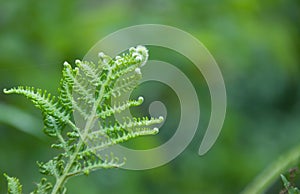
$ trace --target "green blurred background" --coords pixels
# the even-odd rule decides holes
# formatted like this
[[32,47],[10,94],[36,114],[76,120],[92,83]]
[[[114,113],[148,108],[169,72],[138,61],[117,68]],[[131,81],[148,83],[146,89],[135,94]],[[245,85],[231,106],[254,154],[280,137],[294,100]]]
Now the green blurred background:
[[[121,1],[71,0],[62,1],[58,0],[47,1],[35,0],[0,0],[0,89],[21,85],[28,85],[46,89],[55,94],[59,83],[63,62],[66,60],[73,63],[76,58],[82,59],[87,52],[95,43],[106,35],[124,27],[140,24],[155,23],[174,26],[190,33],[204,43],[215,58],[223,74],[227,89],[228,105],[225,123],[221,134],[213,149],[202,158],[196,154],[209,119],[210,103],[208,89],[203,79],[185,59],[167,50],[160,52],[160,48],[149,47],[151,57],[168,61],[181,68],[192,81],[198,93],[201,105],[202,116],[197,134],[187,149],[178,157],[170,163],[158,168],[144,171],[131,171],[119,169],[97,171],[88,177],[77,177],[68,181],[69,193],[73,194],[88,193],[120,193],[124,194],[143,193],[239,193],[270,163],[295,145],[299,144],[300,136],[300,18],[300,2],[296,0],[268,0],[264,1],[254,0],[155,0],[149,1],[127,0]],[[52,139],[46,137],[41,133],[42,125],[41,114],[29,101],[19,96],[7,96],[0,92],[0,174],[7,173],[12,176],[17,176],[24,185],[24,192],[28,193],[40,178],[35,161],[47,161],[55,153],[49,149]],[[158,137],[161,141],[167,140],[174,132],[178,118],[178,99],[166,97],[168,90],[159,85],[152,84],[157,95],[151,98],[155,99],[160,97],[168,103],[168,118]],[[6,193],[6,181],[0,175],[0,193]],[[278,193],[282,185],[278,182],[267,192]],[[147,91],[145,84],[137,93],[143,93]],[[145,140],[146,144],[150,144],[154,137]],[[142,144],[144,139],[132,140]]]

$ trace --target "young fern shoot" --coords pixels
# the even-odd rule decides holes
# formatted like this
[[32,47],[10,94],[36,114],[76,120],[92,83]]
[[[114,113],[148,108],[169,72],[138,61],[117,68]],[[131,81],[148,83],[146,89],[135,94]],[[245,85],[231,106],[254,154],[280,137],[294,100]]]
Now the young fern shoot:
[[[42,111],[44,126],[44,132],[48,135],[55,138],[57,142],[52,145],[52,148],[60,149],[61,153],[47,162],[38,162],[39,169],[42,174],[54,177],[54,182],[49,181],[46,177],[42,178],[36,187],[32,194],[42,194],[46,193],[57,194],[66,193],[67,189],[65,185],[68,179],[74,176],[86,174],[87,175],[92,171],[105,168],[114,168],[122,166],[125,162],[120,160],[112,154],[111,155],[101,156],[101,151],[111,146],[139,136],[157,134],[158,130],[154,125],[163,121],[163,117],[155,118],[124,118],[123,123],[114,118],[114,115],[129,109],[130,107],[142,105],[143,97],[140,97],[136,100],[130,100],[113,104],[109,103],[113,97],[116,99],[120,96],[136,87],[141,77],[141,72],[140,67],[144,65],[148,58],[148,50],[142,46],[138,46],[135,48],[130,48],[129,52],[116,57],[113,59],[103,53],[99,53],[99,61],[97,65],[96,63],[76,60],[76,67],[72,68],[66,61],[63,69],[58,98],[45,91],[31,87],[25,87],[21,86],[10,89],[4,89],[4,93],[9,94],[19,94],[23,95],[32,101],[34,105]],[[22,194],[22,187],[18,179],[5,175],[8,181],[8,193],[17,194]]]

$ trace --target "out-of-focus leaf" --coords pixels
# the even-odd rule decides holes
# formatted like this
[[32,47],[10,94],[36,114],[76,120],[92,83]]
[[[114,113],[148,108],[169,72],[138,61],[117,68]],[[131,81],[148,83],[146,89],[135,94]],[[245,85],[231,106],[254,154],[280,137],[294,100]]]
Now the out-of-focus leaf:
[[17,129],[34,136],[39,138],[43,138],[42,127],[42,123],[37,119],[33,116],[15,107],[14,107],[0,103],[0,123],[4,123],[14,127]]

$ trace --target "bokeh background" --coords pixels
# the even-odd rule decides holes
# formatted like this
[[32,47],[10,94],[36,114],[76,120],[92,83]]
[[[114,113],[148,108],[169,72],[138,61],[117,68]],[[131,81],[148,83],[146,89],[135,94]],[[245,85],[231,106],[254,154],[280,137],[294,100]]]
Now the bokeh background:
[[[69,193],[73,194],[88,193],[119,193],[123,194],[144,193],[240,193],[266,166],[300,142],[300,133],[300,2],[296,0],[274,0],[270,1],[248,0],[184,0],[156,0],[148,1],[134,0],[114,1],[81,0],[49,1],[27,0],[0,0],[0,174],[7,173],[12,176],[17,176],[24,185],[24,193],[29,193],[40,178],[35,161],[46,161],[56,153],[49,149],[52,139],[44,136],[41,131],[42,127],[41,113],[24,97],[3,95],[2,89],[18,85],[28,85],[46,89],[55,94],[59,83],[63,62],[67,60],[72,64],[76,58],[82,59],[87,52],[95,43],[106,35],[124,27],[140,24],[155,23],[174,26],[190,33],[204,43],[215,58],[223,74],[227,89],[228,103],[227,115],[221,135],[211,151],[202,157],[196,155],[209,119],[210,109],[209,91],[203,78],[185,58],[171,51],[160,48],[149,47],[151,58],[164,60],[178,66],[191,80],[197,90],[201,106],[201,118],[198,132],[188,148],[178,157],[170,163],[158,168],[144,171],[131,171],[119,169],[97,171],[89,176],[77,177],[68,181]],[[172,91],[162,84],[153,83],[149,85],[144,84],[132,94],[142,93],[148,100],[145,105],[153,100],[160,99],[165,102],[168,109],[168,118],[160,134],[155,137],[147,137],[135,140],[127,146],[138,145],[143,149],[158,145],[169,138],[174,132],[179,117],[178,100]],[[278,193],[282,187],[279,181],[269,189],[268,193]],[[6,193],[6,181],[0,175],[0,193]],[[142,109],[147,115],[147,106]]]

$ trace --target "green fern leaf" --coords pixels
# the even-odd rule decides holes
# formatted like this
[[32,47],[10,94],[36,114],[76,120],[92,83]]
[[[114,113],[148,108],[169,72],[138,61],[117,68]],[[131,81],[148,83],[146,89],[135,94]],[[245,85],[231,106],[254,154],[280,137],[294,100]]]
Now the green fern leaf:
[[59,118],[63,121],[65,121],[69,119],[69,115],[64,111],[62,107],[59,107],[57,101],[56,103],[54,95],[53,98],[50,93],[46,93],[48,92],[40,89],[36,89],[36,91],[34,87],[28,87],[18,86],[20,87],[9,89],[4,89],[4,93],[9,94],[14,94],[12,93],[18,94],[22,94],[33,102],[35,106],[39,108],[43,112],[49,115],[51,115],[57,118]]
[[114,97],[118,97],[121,96],[122,93],[130,92],[131,91],[135,88],[138,83],[138,82],[142,77],[140,68],[136,68],[134,71],[129,73],[129,75],[127,75],[118,79],[115,84],[113,88],[108,94],[110,94]]
[[111,116],[116,113],[120,113],[125,110],[129,108],[134,106],[138,106],[142,104],[144,100],[143,97],[139,97],[137,101],[135,100],[131,100],[127,102],[124,102],[120,103],[117,105],[110,106],[106,105],[101,108],[103,109],[98,108],[98,114],[99,118],[105,119],[106,118],[110,116]]
[[45,114],[43,115],[44,125],[44,130],[43,128],[44,133],[50,136],[50,137],[54,137],[58,135],[62,129],[66,126],[66,123],[62,122],[57,118],[50,115]]
[[[43,178],[33,193],[66,193],[65,183],[70,177],[83,174],[88,175],[89,173],[98,169],[109,168],[114,168],[122,166],[124,162],[120,162],[118,158],[112,155],[102,158],[100,151],[114,145],[139,136],[156,134],[159,130],[154,125],[163,121],[163,117],[155,118],[149,118],[145,117],[139,118],[126,118],[122,122],[112,118],[117,114],[128,111],[130,107],[142,105],[144,99],[140,97],[136,100],[128,100],[121,102],[116,98],[131,91],[135,88],[142,76],[140,68],[145,64],[148,58],[148,52],[145,47],[140,46],[129,49],[129,52],[116,57],[113,59],[102,53],[99,54],[99,61],[97,65],[91,62],[76,60],[74,69],[65,61],[62,75],[63,74],[60,84],[59,93],[57,98],[46,92],[32,87],[23,87],[21,86],[3,91],[7,94],[22,94],[33,102],[35,106],[41,109],[45,126],[44,131],[47,135],[57,138],[57,142],[52,144],[52,148],[57,148],[64,151],[47,162],[39,162],[38,165],[41,173],[45,175],[54,177],[56,183],[52,184]],[[15,190],[21,188],[17,179],[9,178],[10,188]],[[114,98],[115,105],[108,103]],[[62,130],[67,126],[71,127],[66,131]]]
[[89,81],[89,83],[95,87],[97,87],[101,84],[100,82],[100,78],[104,63],[101,65],[97,66],[92,62],[88,62],[86,61],[82,62],[78,60],[75,61],[77,62],[75,62],[79,69],[84,72],[85,75]]
[[60,83],[59,96],[59,101],[66,109],[66,111],[72,111],[73,109],[73,102],[72,93],[74,84],[73,77],[74,77],[78,74],[78,70],[77,68],[73,70],[70,64],[66,63],[64,63],[63,76]]
[[52,185],[50,182],[48,182],[46,178],[42,178],[40,182],[41,183],[37,183],[37,188],[32,192],[29,194],[46,194],[50,192],[53,186]]
[[17,178],[13,177],[9,177],[8,175],[4,174],[4,175],[6,178],[8,182],[8,194],[22,194],[22,186]]
[[99,159],[101,158],[93,154],[93,152],[85,152],[80,154],[82,156],[86,159],[79,163],[79,161],[75,166],[74,164],[74,168],[67,174],[68,178],[70,176],[75,176],[80,175],[82,174],[87,175],[91,172],[101,169],[117,168],[122,166],[126,162],[120,162],[119,159],[112,154],[110,156],[106,155],[107,156],[103,159]]
[[[94,153],[101,153],[99,152],[111,146],[124,142],[137,137],[148,135],[154,135],[158,133],[159,132],[158,128],[148,129],[150,128],[140,128],[139,130],[133,131],[128,132],[124,131],[115,135],[113,138],[105,136],[107,137],[106,140],[103,140],[103,136],[101,136],[102,141],[101,142],[100,144],[95,142],[94,144],[95,146],[89,148],[84,151],[85,152],[90,151]],[[93,141],[95,141],[95,138],[91,138],[93,139],[88,139],[92,141],[89,142],[89,144],[93,144],[92,140]],[[97,138],[101,139],[99,137],[99,136]]]

